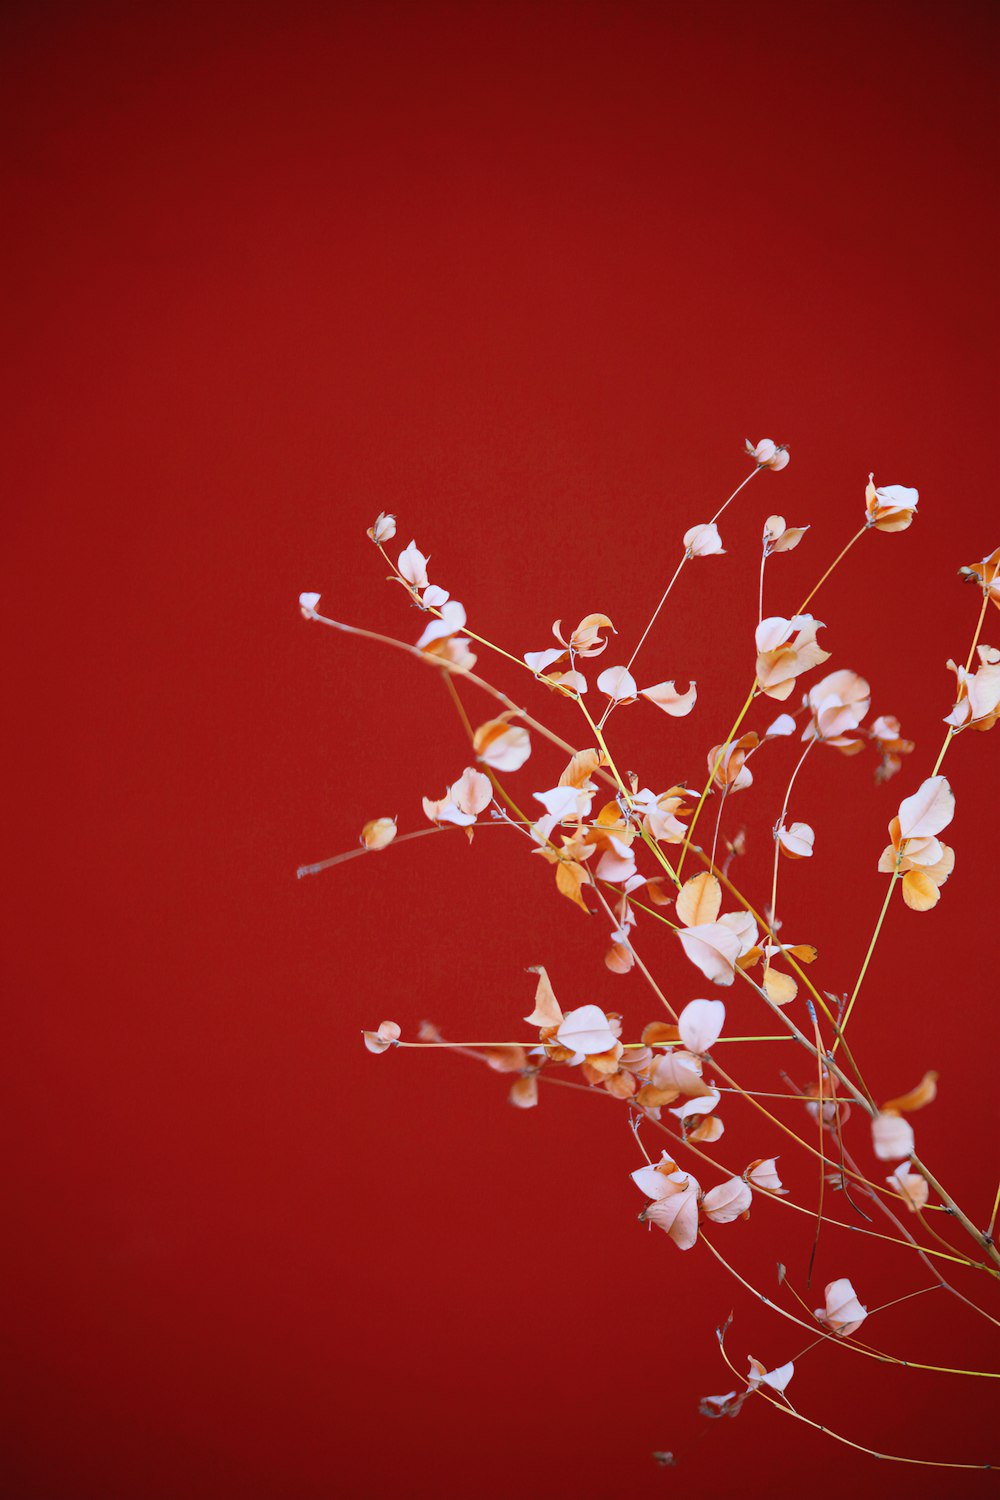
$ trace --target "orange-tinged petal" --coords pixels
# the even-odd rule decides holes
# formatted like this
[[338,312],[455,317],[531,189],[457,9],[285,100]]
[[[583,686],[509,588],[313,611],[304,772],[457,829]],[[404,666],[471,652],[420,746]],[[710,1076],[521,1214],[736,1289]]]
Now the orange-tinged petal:
[[537,973],[538,977],[535,994],[535,1004],[532,1013],[524,1019],[527,1024],[543,1028],[556,1027],[563,1021],[563,1012],[556,999],[550,980],[544,967],[538,967],[528,971]]
[[940,889],[923,870],[909,870],[902,877],[902,891],[904,900],[907,906],[916,911],[927,911],[934,907],[940,899]]
[[937,1094],[937,1080],[939,1075],[936,1071],[928,1070],[918,1085],[903,1095],[886,1102],[882,1110],[900,1112],[910,1112],[920,1109],[933,1102]]
[[686,881],[676,898],[676,909],[679,920],[687,927],[715,923],[721,908],[722,892],[720,883],[716,876],[709,872],[701,872]]
[[536,1073],[531,1073],[516,1080],[512,1085],[509,1095],[509,1102],[516,1107],[524,1109],[535,1107],[538,1102],[538,1081]]
[[703,1215],[713,1222],[721,1224],[731,1223],[749,1212],[752,1201],[752,1190],[742,1178],[734,1176],[705,1194],[701,1206]]
[[364,847],[370,850],[379,850],[387,846],[397,835],[397,825],[391,817],[380,817],[366,823],[362,829],[360,841]]
[[781,1006],[788,1004],[794,999],[797,993],[797,984],[793,977],[770,966],[763,977],[762,986],[769,999],[775,1004]]

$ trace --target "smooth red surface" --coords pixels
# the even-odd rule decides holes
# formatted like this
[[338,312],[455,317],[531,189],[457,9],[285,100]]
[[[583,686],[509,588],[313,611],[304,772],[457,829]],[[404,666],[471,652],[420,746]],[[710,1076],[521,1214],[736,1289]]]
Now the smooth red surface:
[[[745,472],[743,436],[789,442],[788,472],[760,475],[723,524],[727,557],[693,564],[644,654],[643,676],[699,679],[697,712],[675,724],[639,707],[611,722],[623,760],[655,786],[698,775],[749,684],[759,528],[769,510],[813,526],[800,550],[769,565],[767,608],[789,612],[859,523],[866,475],[920,487],[920,518],[904,536],[866,536],[817,601],[834,661],[863,671],[919,747],[895,784],[876,789],[870,761],[817,756],[800,778],[793,813],[817,827],[817,859],[782,872],[787,934],[819,944],[824,989],[853,983],[885,888],[874,867],[889,815],[932,766],[951,689],[945,658],[966,655],[978,601],[955,572],[996,545],[996,13],[987,5],[178,5],[8,5],[2,18],[11,172],[4,199],[15,370],[6,447],[10,626],[5,1091],[13,1112],[5,1259],[4,1492],[23,1500],[311,1497],[926,1495],[987,1494],[989,1478],[876,1464],[762,1408],[710,1426],[696,1415],[697,1396],[732,1388],[711,1330],[733,1309],[732,1355],[783,1362],[807,1336],[769,1318],[699,1250],[686,1256],[636,1223],[635,1146],[610,1105],[555,1091],[530,1115],[507,1109],[504,1080],[458,1058],[363,1052],[358,1030],[393,1016],[410,1036],[424,1015],[470,1039],[523,1034],[534,963],[547,964],[561,998],[621,1008],[630,1032],[657,1013],[638,976],[612,977],[601,964],[605,928],[552,895],[550,872],[496,832],[429,839],[297,884],[295,866],[351,847],[365,818],[395,812],[406,830],[468,760],[460,728],[430,672],[302,622],[294,599],[314,588],[338,617],[414,639],[418,624],[363,534],[379,509],[394,509],[481,630],[519,651],[544,647],[551,621],[601,609],[634,641],[692,523],[706,519]],[[981,1223],[995,1191],[995,736],[965,735],[946,763],[958,791],[957,870],[934,914],[893,910],[851,1030],[880,1098],[941,1069],[941,1099],[917,1122],[919,1147]],[[805,1413],[885,1451],[1000,1462],[991,1385],[868,1364],[834,1349],[803,1361],[792,1393]],[[983,1326],[937,1291],[872,1320],[871,1341],[925,1362],[996,1364]],[[826,1228],[813,1283],[848,1274],[871,1307],[930,1281],[913,1255]],[[715,1241],[770,1292],[778,1258],[802,1286],[810,1225],[766,1203]],[[761,901],[790,750],[776,751],[737,810],[754,833],[744,876]],[[776,1149],[803,1196],[815,1191],[809,1162],[730,1106],[719,1156],[736,1164]],[[709,990],[649,923],[640,929],[648,959],[678,1002]],[[573,711],[501,664],[495,679],[577,739]],[[806,1061],[780,1049],[746,1066],[759,1087],[780,1089],[779,1066],[808,1082]],[[511,783],[526,796],[555,780],[560,763],[541,751]],[[752,999],[729,991],[732,1016],[759,1028]],[[674,1449],[682,1466],[657,1470],[651,1450]]]

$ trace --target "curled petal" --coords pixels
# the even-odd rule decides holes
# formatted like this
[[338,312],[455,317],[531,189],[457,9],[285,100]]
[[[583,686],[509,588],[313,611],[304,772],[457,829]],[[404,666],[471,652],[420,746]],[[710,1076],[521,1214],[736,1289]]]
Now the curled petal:
[[883,1106],[884,1111],[911,1112],[925,1107],[936,1099],[938,1073],[934,1071],[927,1071],[919,1084],[905,1094],[886,1102]]
[[306,619],[313,618],[321,596],[319,593],[311,592],[305,592],[300,594],[299,599],[300,610]]
[[869,475],[869,480],[866,490],[866,506],[868,518],[868,525],[884,531],[899,531],[907,528],[912,522],[918,501],[918,490],[898,484],[875,488],[873,475]]
[[734,1176],[705,1194],[701,1206],[703,1215],[713,1222],[723,1224],[734,1222],[738,1218],[748,1214],[752,1203],[752,1190],[742,1178]]
[[397,1023],[390,1021],[383,1021],[375,1032],[364,1031],[363,1035],[366,1048],[373,1053],[381,1053],[389,1049],[400,1036],[402,1031]]
[[778,841],[782,852],[789,857],[794,859],[807,858],[813,856],[815,835],[813,830],[809,825],[802,822],[794,822],[787,828],[783,827],[779,830]]
[[748,1386],[752,1390],[763,1384],[780,1393],[784,1391],[794,1374],[794,1362],[789,1362],[769,1372],[761,1362],[752,1357],[748,1357],[750,1368],[748,1379]]
[[849,1279],[842,1278],[827,1284],[825,1291],[825,1308],[816,1310],[815,1315],[822,1324],[841,1337],[846,1337],[856,1331],[867,1317],[867,1310],[859,1301]]
[[372,527],[368,528],[367,535],[376,545],[380,545],[392,539],[396,533],[396,519],[392,514],[380,513]]
[[566,654],[565,650],[555,649],[550,649],[540,652],[531,652],[525,653],[523,658],[528,667],[537,675],[544,672],[547,667],[562,659]]
[[512,724],[504,717],[482,724],[475,732],[473,747],[478,758],[494,770],[510,772],[519,769],[529,757],[531,752],[531,741],[527,730],[521,726]]
[[674,680],[656,684],[648,688],[640,690],[640,694],[670,716],[679,717],[689,714],[693,708],[697,697],[696,684],[692,681],[684,693],[678,692]]
[[776,1170],[776,1157],[765,1159],[759,1159],[751,1163],[746,1170],[745,1176],[754,1187],[784,1196],[788,1190],[784,1188]]
[[700,524],[691,528],[684,534],[683,543],[688,554],[693,557],[721,555],[723,551],[720,534],[714,522]]
[[539,967],[531,971],[538,974],[535,996],[535,1004],[532,1013],[524,1019],[526,1023],[544,1029],[558,1026],[565,1019],[556,998],[545,967]]
[[696,1242],[698,1231],[698,1197],[696,1189],[692,1186],[686,1190],[649,1204],[642,1217],[663,1229],[680,1249],[685,1250],[692,1248]]

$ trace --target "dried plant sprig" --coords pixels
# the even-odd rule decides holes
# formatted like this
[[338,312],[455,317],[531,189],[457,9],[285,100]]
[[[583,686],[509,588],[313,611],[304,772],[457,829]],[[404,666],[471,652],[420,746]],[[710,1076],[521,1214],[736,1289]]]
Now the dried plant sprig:
[[[538,1040],[450,1043],[431,1026],[413,1043],[389,1020],[364,1036],[370,1051],[438,1046],[512,1076],[510,1100],[521,1109],[536,1107],[541,1083],[607,1097],[622,1106],[645,1165],[632,1174],[650,1201],[640,1217],[687,1251],[701,1242],[746,1289],[782,1318],[820,1332],[802,1353],[833,1343],[881,1363],[990,1379],[996,1373],[903,1359],[860,1341],[855,1332],[869,1315],[846,1276],[827,1284],[823,1309],[813,1310],[782,1271],[782,1283],[812,1323],[763,1295],[720,1254],[713,1235],[749,1216],[756,1195],[816,1220],[806,1286],[824,1224],[917,1254],[934,1281],[883,1306],[940,1288],[998,1327],[1000,1321],[946,1279],[941,1264],[998,1278],[999,1254],[993,1240],[1000,1188],[987,1229],[978,1229],[916,1154],[910,1114],[934,1101],[936,1074],[879,1107],[845,1038],[898,885],[905,906],[919,913],[938,903],[955,856],[939,837],[953,816],[954,794],[940,769],[952,741],[968,728],[986,732],[1000,719],[1000,651],[980,642],[990,600],[1000,606],[1000,550],[959,571],[983,593],[981,610],[965,666],[947,663],[957,685],[943,743],[929,778],[900,802],[879,866],[891,879],[854,984],[838,1000],[805,972],[818,957],[812,943],[783,941],[778,911],[779,871],[817,854],[814,828],[789,812],[806,763],[819,746],[851,756],[874,743],[880,756],[876,782],[897,774],[913,748],[891,714],[866,726],[872,691],[859,673],[838,667],[806,689],[799,708],[781,713],[763,734],[742,727],[760,698],[788,701],[806,676],[830,658],[824,625],[805,610],[866,531],[905,531],[916,516],[918,491],[899,485],[866,487],[864,521],[791,616],[763,616],[767,559],[799,546],[809,528],[769,515],[762,532],[753,684],[725,739],[707,753],[708,778],[696,799],[683,782],[656,792],[620,770],[607,731],[610,718],[644,700],[669,717],[687,716],[697,705],[697,684],[669,680],[641,688],[631,671],[688,563],[724,552],[718,519],[763,468],[779,472],[788,462],[787,448],[765,439],[745,448],[754,465],[710,520],[687,528],[679,561],[628,660],[588,675],[615,633],[609,616],[592,612],[571,631],[554,622],[555,648],[518,654],[470,628],[466,608],[428,574],[429,559],[412,540],[394,561],[386,549],[396,533],[396,517],[382,513],[367,533],[426,623],[414,644],[322,616],[319,593],[301,594],[302,614],[333,629],[400,649],[438,670],[469,741],[470,764],[445,769],[443,795],[422,798],[429,827],[398,832],[398,817],[384,813],[363,823],[359,847],[299,870],[306,875],[434,833],[490,827],[513,833],[553,871],[557,893],[609,925],[604,964],[614,974],[636,970],[668,1019],[647,1024],[639,1041],[622,1039],[623,1018],[590,1002],[562,1007],[544,970],[539,968],[534,1009],[527,1018]],[[802,742],[774,825],[769,905],[759,912],[732,877],[747,836],[722,837],[729,797],[752,786],[751,759],[801,730]],[[726,1037],[726,1003],[699,997],[675,1007],[633,938],[640,915],[714,988],[748,985],[782,1029],[775,1035]],[[812,1207],[788,1197],[772,1157],[755,1159],[740,1173],[727,1169],[713,1148],[726,1131],[722,1108],[740,1099],[763,1129],[775,1130],[819,1165],[816,1201]],[[585,743],[573,745],[477,672],[474,641],[577,709]],[[719,1064],[715,1050],[732,1042],[769,1043],[789,1039],[809,1064],[803,1081],[787,1080],[784,1090],[743,1083]],[[795,1361],[770,1369],[752,1358],[742,1393],[704,1399],[703,1410],[732,1416],[755,1394],[820,1430],[830,1430],[795,1412],[786,1394]],[[532,734],[570,758],[555,782],[528,798],[507,786],[533,756]],[[845,1142],[853,1110],[870,1124],[870,1147],[883,1175],[864,1172]],[[501,711],[477,726],[457,688],[462,677],[489,696]],[[710,853],[693,840],[700,814],[712,792],[719,794]],[[674,1146],[655,1163],[639,1137],[642,1122],[666,1133]],[[976,1256],[961,1253],[930,1221],[943,1215],[975,1242]],[[708,1166],[722,1181],[705,1187],[671,1152]],[[864,1224],[848,1223],[828,1211],[828,1194],[836,1192]],[[876,1231],[861,1202],[885,1216],[895,1233]],[[704,866],[700,874],[682,878],[689,853]],[[592,686],[606,700],[600,712],[587,705]],[[896,1459],[830,1433],[861,1452]]]

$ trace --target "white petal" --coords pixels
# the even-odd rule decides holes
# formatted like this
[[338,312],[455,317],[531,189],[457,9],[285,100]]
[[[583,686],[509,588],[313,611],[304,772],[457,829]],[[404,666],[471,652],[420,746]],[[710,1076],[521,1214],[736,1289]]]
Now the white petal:
[[631,702],[636,698],[638,690],[635,680],[624,665],[605,669],[596,680],[598,689],[617,702]]
[[696,998],[683,1008],[678,1019],[678,1025],[682,1042],[693,1053],[702,1054],[710,1050],[720,1036],[725,1020],[725,1005],[720,1001]]

